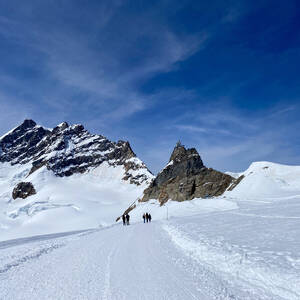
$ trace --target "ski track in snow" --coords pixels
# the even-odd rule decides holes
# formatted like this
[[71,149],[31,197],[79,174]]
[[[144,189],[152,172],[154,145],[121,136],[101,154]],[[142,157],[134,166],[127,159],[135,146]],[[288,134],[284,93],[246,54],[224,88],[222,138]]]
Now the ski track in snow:
[[112,250],[107,257],[107,262],[105,272],[105,277],[104,288],[103,299],[105,300],[109,300],[111,298],[110,287],[110,273],[111,263],[111,259],[113,252]]
[[45,254],[47,254],[59,248],[64,246],[64,244],[53,244],[55,245],[50,245],[52,246],[42,248],[30,254],[17,259],[5,265],[1,268],[0,269],[0,274],[5,273],[11,269],[17,267],[21,265],[29,262],[34,259],[36,259]]

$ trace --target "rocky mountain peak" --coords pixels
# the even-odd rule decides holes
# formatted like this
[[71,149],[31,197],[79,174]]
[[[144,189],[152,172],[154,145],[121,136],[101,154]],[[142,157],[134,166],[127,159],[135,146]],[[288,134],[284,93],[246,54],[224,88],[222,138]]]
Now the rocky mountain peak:
[[69,127],[69,124],[66,122],[62,122],[62,123],[55,127],[52,131],[52,133],[55,133],[60,132],[64,130]]
[[184,145],[182,145],[180,141],[178,141],[170,157],[169,162],[173,161],[173,163],[179,163],[183,161],[186,161],[190,159],[195,158],[199,161],[201,161],[202,166],[203,164],[200,156],[195,148],[192,148],[186,149]]
[[11,131],[3,137],[0,141],[0,162],[10,162],[11,164],[15,164],[22,161],[24,162],[37,151],[36,146],[43,138],[51,133],[50,131],[42,127],[37,125],[33,120],[25,120],[22,124]]
[[125,157],[128,159],[135,157],[136,157],[136,155],[133,151],[128,141],[125,141],[119,140],[117,144],[117,146],[121,148],[124,156]]
[[124,180],[130,181],[130,183],[139,184],[150,181],[153,177],[151,173],[143,163],[136,156],[129,143],[125,141],[113,142],[101,135],[94,135],[85,130],[83,125],[79,124],[69,125],[66,121],[60,124],[51,130],[46,129],[38,125],[32,120],[25,120],[21,125],[4,136],[0,141],[0,162],[8,162],[12,164],[31,164],[30,174],[44,166],[49,170],[53,171],[57,176],[70,176],[76,173],[83,173],[99,166],[105,162],[110,166],[124,166]]
[[35,127],[37,125],[36,122],[30,119],[25,119],[24,121],[19,127],[24,129],[31,128]]
[[186,149],[185,146],[178,142],[175,147],[171,155],[169,162],[165,168],[158,174],[155,180],[159,184],[163,183],[167,181],[172,178],[188,176],[192,174],[197,174],[205,167],[200,156],[195,148],[190,148]]
[[144,191],[144,195],[141,201],[147,201],[151,199],[158,199],[161,205],[170,199],[178,201],[190,200],[194,198],[204,198],[222,195],[235,178],[218,171],[205,167],[200,156],[195,148],[186,149],[179,141],[175,147],[172,153],[168,164],[156,177],[152,182],[148,188]]
[[4,136],[2,138],[0,141],[4,143],[7,143],[14,142],[14,139],[19,136],[25,133],[26,133],[27,130],[30,129],[34,128],[37,124],[32,120],[26,119],[23,123]]
[[172,161],[179,161],[186,156],[186,150],[184,146],[182,145],[180,141],[179,141],[174,148],[174,149],[170,157],[169,162]]

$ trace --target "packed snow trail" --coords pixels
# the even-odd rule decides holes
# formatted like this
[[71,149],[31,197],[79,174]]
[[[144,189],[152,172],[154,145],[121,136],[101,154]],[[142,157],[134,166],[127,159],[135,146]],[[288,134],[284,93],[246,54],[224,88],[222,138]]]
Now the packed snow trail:
[[69,238],[53,240],[46,242],[16,247],[13,252],[11,248],[2,250],[1,260],[7,262],[0,270],[0,299],[7,299],[211,299],[198,290],[192,273],[173,262],[174,256],[169,252],[170,248],[166,245],[165,236],[157,234],[161,229],[153,224],[139,224],[127,226],[115,226],[109,229],[101,230],[95,233],[79,235]]
[[195,275],[170,242],[159,226],[153,224],[139,224],[123,227],[117,226],[91,234],[79,235],[72,237],[17,246],[13,248],[3,249],[1,255],[0,284],[0,299],[7,299],[212,299],[202,291]]
[[0,299],[110,299],[114,300],[129,299],[185,299],[189,300],[194,299],[282,299],[266,293],[259,295],[260,291],[248,289],[236,282],[229,283],[217,273],[199,263],[176,245],[167,231],[168,223],[160,222],[153,222],[149,224],[138,223],[128,226],[117,225],[109,228],[95,231],[89,231],[55,239],[37,241],[33,239],[32,243],[20,244],[0,249]]

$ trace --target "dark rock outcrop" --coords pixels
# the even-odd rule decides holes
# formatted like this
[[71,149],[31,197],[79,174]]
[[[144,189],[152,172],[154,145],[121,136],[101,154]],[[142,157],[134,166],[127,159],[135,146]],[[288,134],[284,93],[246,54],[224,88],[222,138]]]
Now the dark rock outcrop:
[[194,198],[204,198],[222,195],[225,191],[235,179],[228,175],[210,168],[206,168],[203,163],[200,156],[195,148],[187,149],[179,142],[174,149],[168,164],[157,176],[150,185],[144,192],[144,196],[140,201],[144,202],[153,199],[158,199],[162,206],[169,199],[180,201],[190,200]]
[[13,165],[19,163],[25,163],[34,157],[38,152],[41,148],[41,146],[38,146],[40,142],[44,137],[48,136],[51,132],[38,125],[32,120],[25,120],[21,125],[5,136],[0,140],[0,162],[9,162]]
[[12,194],[12,198],[15,199],[20,198],[24,199],[32,195],[36,194],[35,188],[31,182],[20,182],[13,190]]
[[65,122],[60,124],[52,130],[49,130],[37,125],[33,120],[25,120],[21,125],[0,139],[0,162],[9,162],[13,165],[30,163],[32,166],[29,175],[43,166],[52,171],[58,176],[70,176],[76,173],[84,173],[91,169],[99,166],[105,162],[110,166],[124,166],[124,180],[128,180],[131,183],[139,185],[143,182],[150,182],[152,175],[143,162],[138,159],[132,150],[129,143],[125,141],[112,142],[103,136],[90,134],[82,125],[70,125]]
[[234,180],[228,189],[228,191],[232,191],[245,177],[246,176],[242,175],[240,176]]

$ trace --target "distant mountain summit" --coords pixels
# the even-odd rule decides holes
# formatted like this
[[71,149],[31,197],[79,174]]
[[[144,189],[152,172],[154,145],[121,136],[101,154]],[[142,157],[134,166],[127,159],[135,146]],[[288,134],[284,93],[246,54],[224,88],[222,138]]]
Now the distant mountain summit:
[[38,125],[32,120],[25,120],[22,124],[5,135],[0,140],[0,162],[9,162],[11,165],[31,163],[32,166],[28,175],[34,172],[44,166],[49,170],[53,171],[55,175],[62,177],[66,176],[70,176],[77,173],[84,173],[91,169],[99,166],[105,161],[110,167],[119,166],[124,166],[124,174],[123,179],[137,185],[144,183],[150,182],[153,176],[142,161],[137,158],[130,146],[129,142],[123,141],[113,142],[101,135],[95,135],[91,134],[80,124],[73,125],[63,122],[51,130]]
[[190,200],[194,198],[204,198],[222,195],[226,190],[235,180],[233,177],[224,173],[205,167],[200,156],[195,148],[186,149],[180,142],[178,142],[171,155],[169,162],[164,169],[160,172],[149,186],[144,192],[144,197],[140,200],[143,202],[152,199],[158,199],[161,205],[170,199],[178,201]]

